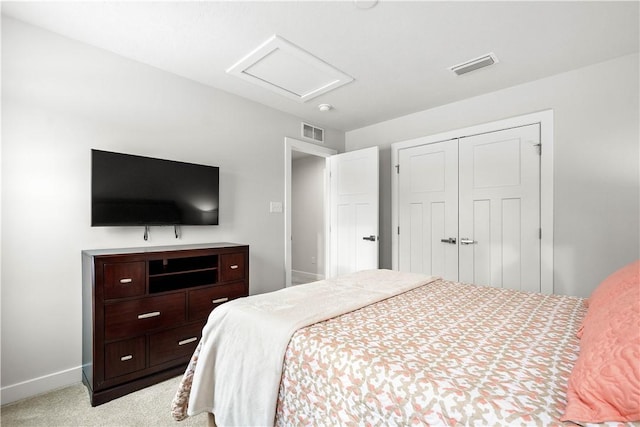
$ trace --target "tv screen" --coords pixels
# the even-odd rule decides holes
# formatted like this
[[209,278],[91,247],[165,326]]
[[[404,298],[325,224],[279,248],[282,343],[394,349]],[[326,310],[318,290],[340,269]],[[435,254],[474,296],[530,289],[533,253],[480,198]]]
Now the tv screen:
[[208,225],[218,225],[219,181],[219,171],[218,167],[139,156],[92,149],[92,199],[91,222],[92,226]]

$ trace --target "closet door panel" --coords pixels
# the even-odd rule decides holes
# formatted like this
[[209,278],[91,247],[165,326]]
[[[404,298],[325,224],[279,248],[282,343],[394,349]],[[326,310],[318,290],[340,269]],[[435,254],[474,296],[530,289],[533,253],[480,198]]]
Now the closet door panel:
[[540,250],[539,229],[540,225],[539,188],[540,157],[538,153],[539,135],[539,124],[527,126],[468,137],[460,138],[459,149],[459,233],[460,239],[459,256],[460,280],[472,283],[531,291],[540,291]]
[[458,155],[457,139],[437,143],[413,147],[401,150],[399,154],[400,169],[399,174],[399,270],[437,275],[449,280],[458,280],[457,226],[458,198],[458,173],[457,169]]

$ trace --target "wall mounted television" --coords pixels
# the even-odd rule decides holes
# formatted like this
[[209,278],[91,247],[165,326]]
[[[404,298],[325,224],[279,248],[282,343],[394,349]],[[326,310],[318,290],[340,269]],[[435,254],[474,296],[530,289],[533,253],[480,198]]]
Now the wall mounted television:
[[92,149],[91,214],[91,226],[206,225],[218,225],[219,197],[219,168],[217,167]]

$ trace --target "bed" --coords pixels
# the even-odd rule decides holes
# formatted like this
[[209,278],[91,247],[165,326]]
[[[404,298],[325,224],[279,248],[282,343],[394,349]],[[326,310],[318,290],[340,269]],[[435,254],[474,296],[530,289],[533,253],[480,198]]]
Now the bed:
[[[233,301],[213,311],[172,403],[173,416],[177,420],[206,411],[217,425],[337,426],[342,425],[564,425],[597,423],[611,425],[640,420],[640,300],[638,275],[639,263],[627,267],[624,286],[614,286],[599,299],[589,298],[590,307],[608,307],[613,292],[630,307],[623,320],[623,358],[615,378],[606,377],[604,386],[614,390],[615,401],[595,404],[584,397],[576,373],[587,351],[580,347],[603,327],[591,328],[586,322],[606,323],[613,317],[610,309],[598,318],[581,298],[530,293],[457,283],[428,276],[384,270],[368,271]],[[615,352],[610,341],[604,355],[596,344],[596,360]]]

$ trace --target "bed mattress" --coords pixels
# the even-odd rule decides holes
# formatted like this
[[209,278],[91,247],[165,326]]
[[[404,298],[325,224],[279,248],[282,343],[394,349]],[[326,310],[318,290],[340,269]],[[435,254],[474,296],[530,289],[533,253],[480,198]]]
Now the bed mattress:
[[[464,284],[440,279],[352,311],[300,328],[293,333],[284,353],[274,424],[280,426],[311,425],[315,426],[356,425],[378,426],[405,425],[523,425],[540,426],[569,425],[560,421],[566,405],[567,382],[578,355],[580,344],[576,334],[586,313],[584,300],[576,297],[548,295]],[[197,349],[174,401],[174,418],[179,419],[186,417],[191,378],[199,356]]]

